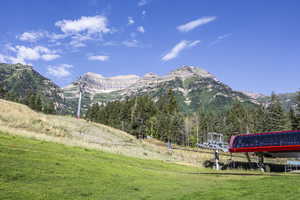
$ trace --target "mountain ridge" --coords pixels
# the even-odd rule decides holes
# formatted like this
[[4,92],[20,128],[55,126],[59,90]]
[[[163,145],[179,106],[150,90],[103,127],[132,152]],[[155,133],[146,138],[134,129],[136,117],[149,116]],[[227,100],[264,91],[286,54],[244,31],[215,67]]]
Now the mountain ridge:
[[[97,77],[101,77],[101,81],[94,81],[93,77],[85,76],[74,82],[64,88],[64,93],[67,98],[72,99],[76,98],[74,94],[78,92],[78,83],[86,84],[85,104],[89,104],[99,102],[105,102],[119,100],[124,100],[136,96],[148,95],[149,96],[156,100],[168,90],[170,89],[174,91],[181,106],[183,111],[196,111],[202,103],[203,106],[211,105],[212,108],[215,104],[219,108],[223,109],[231,104],[235,101],[240,101],[244,103],[257,104],[258,102],[254,99],[238,91],[235,91],[227,85],[218,80],[214,75],[201,68],[193,66],[184,65],[164,75],[160,76],[150,72],[145,74],[144,76],[130,75],[117,76],[119,79],[114,79],[116,85],[110,90],[96,90],[93,88],[105,88],[111,79],[106,79],[104,80],[102,75]],[[122,87],[118,87],[118,83],[122,83]]]
[[[44,77],[31,66],[20,64],[8,64],[0,63],[0,83],[9,91],[24,97],[27,91],[37,92],[43,94],[45,100],[49,99],[55,102],[56,107],[61,110],[66,110],[66,113],[74,113],[77,105],[79,94],[78,82],[86,84],[81,102],[84,111],[93,103],[107,103],[111,101],[123,100],[137,96],[147,95],[153,98],[155,101],[169,90],[173,90],[182,110],[186,112],[195,112],[201,107],[210,110],[225,110],[237,101],[248,104],[255,105],[261,104],[267,105],[270,100],[270,96],[255,93],[243,92],[234,90],[229,86],[218,80],[218,78],[204,69],[198,67],[185,65],[169,72],[164,75],[158,75],[152,72],[147,73],[142,76],[131,74],[108,77],[92,72],[88,72],[84,74],[77,80],[66,86],[61,88],[49,79]],[[286,110],[296,105],[296,93],[279,94],[280,100]]]

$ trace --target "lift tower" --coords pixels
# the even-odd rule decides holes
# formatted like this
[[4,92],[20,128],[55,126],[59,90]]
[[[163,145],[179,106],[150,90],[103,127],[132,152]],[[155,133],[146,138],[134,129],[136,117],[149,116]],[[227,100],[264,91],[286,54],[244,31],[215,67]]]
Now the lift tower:
[[77,112],[77,116],[76,114],[77,119],[80,119],[81,109],[82,94],[84,93],[84,89],[86,85],[85,83],[81,81],[81,76],[79,80],[77,83],[77,84],[79,88],[79,94],[78,103]]

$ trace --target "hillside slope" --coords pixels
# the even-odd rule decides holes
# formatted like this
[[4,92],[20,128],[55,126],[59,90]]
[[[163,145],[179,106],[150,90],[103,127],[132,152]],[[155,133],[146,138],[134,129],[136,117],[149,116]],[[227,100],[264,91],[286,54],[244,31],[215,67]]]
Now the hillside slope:
[[[198,166],[202,166],[202,162],[212,157],[211,153],[199,153],[190,151],[178,150],[169,151],[164,143],[151,139],[149,140],[138,140],[134,137],[124,132],[107,126],[86,121],[82,119],[79,120],[68,116],[47,115],[33,111],[24,105],[0,99],[0,131],[15,135],[19,135],[36,139],[55,142],[73,146],[78,146],[91,149],[96,149],[129,156],[147,159],[154,159],[177,163],[190,164]],[[221,159],[228,158],[222,156]]]

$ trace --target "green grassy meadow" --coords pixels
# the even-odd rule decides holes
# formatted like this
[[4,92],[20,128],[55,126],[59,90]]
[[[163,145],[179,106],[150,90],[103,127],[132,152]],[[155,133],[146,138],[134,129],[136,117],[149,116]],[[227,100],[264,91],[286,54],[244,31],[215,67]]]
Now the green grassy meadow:
[[166,163],[162,161],[137,159],[109,153],[76,147],[70,147],[65,145],[8,135],[0,132],[0,200],[37,200],[41,199],[68,200],[86,199],[91,200],[143,200],[147,199],[168,200],[186,200],[209,199],[223,200],[244,199],[255,200],[262,199],[286,199],[300,199],[300,175],[286,175],[272,176],[260,174],[256,176],[244,176],[216,174],[200,174],[215,172],[211,170]]

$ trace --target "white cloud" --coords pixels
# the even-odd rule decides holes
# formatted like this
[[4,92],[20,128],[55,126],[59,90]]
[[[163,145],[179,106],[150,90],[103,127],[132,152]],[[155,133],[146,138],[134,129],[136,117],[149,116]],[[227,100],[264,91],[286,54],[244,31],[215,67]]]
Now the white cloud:
[[170,52],[169,52],[164,56],[162,58],[163,61],[166,61],[176,58],[182,50],[187,49],[185,48],[193,47],[199,44],[201,42],[198,40],[194,41],[190,41],[182,40],[173,47]]
[[68,36],[66,34],[62,34],[50,33],[52,34],[47,34],[47,36],[50,40],[52,42],[56,42],[58,40],[66,38]]
[[41,58],[46,61],[50,61],[56,59],[60,57],[60,55],[54,54],[44,54],[46,55],[42,55]]
[[77,48],[82,47],[87,47],[85,46],[87,45],[82,42],[76,40],[72,40],[69,44],[72,46]]
[[42,50],[46,50],[42,48],[38,46],[39,47],[29,48],[31,47],[19,46],[19,45],[15,47],[17,52],[17,57],[20,58],[28,60],[38,60],[40,57],[40,51]]
[[88,34],[103,33],[108,33],[111,31],[107,26],[108,21],[106,17],[105,16],[95,15],[97,16],[86,17],[88,16],[83,16],[79,19],[75,20],[62,20],[55,23],[56,26],[60,28],[62,32],[69,34],[71,34],[83,32],[87,32]]
[[146,16],[146,11],[144,9],[142,12],[143,17],[144,16]]
[[138,2],[138,6],[143,6],[149,3],[150,0],[141,0]]
[[43,32],[25,32],[19,36],[18,35],[18,39],[22,41],[35,42],[44,37],[45,35],[45,33]]
[[227,34],[219,36],[218,37],[217,39],[220,40],[222,40],[226,38],[231,36],[233,34],[229,33],[231,34]]
[[222,35],[217,37],[217,39],[210,43],[209,46],[213,46],[225,39],[231,36],[233,34],[230,33],[228,34]]
[[198,40],[191,42],[189,45],[189,47],[193,47],[197,45],[202,41],[199,40]]
[[0,54],[0,63],[6,63],[6,56],[2,54]]
[[69,44],[74,47],[84,47],[87,45],[83,42],[85,41],[94,39],[91,36],[87,35],[75,34],[77,35],[72,36],[71,38],[71,42]]
[[143,33],[145,33],[145,30],[143,26],[139,26],[138,28],[137,26],[137,31]]
[[58,58],[61,56],[54,51],[42,46],[38,46],[32,47],[34,48],[18,45],[14,47],[13,46],[9,46],[9,50],[15,53],[15,56],[3,55],[1,57],[3,62],[4,61],[10,63],[21,63],[26,64],[26,60],[39,60],[39,59],[47,61],[53,60]]
[[190,31],[199,26],[206,24],[215,20],[217,18],[214,16],[210,17],[203,17],[193,21],[191,21],[185,24],[178,26],[177,29],[182,32],[186,32]]
[[109,56],[99,55],[95,56],[89,56],[88,59],[91,60],[106,61],[110,58]]
[[128,25],[131,25],[135,23],[135,22],[132,17],[128,17]]
[[48,66],[47,71],[47,73],[57,78],[63,78],[67,77],[71,75],[71,73],[69,69],[73,67],[72,65],[66,64],[59,64],[61,65],[53,66]]
[[124,41],[121,43],[127,47],[138,47],[139,46],[139,42],[136,40],[126,40],[128,41]]

